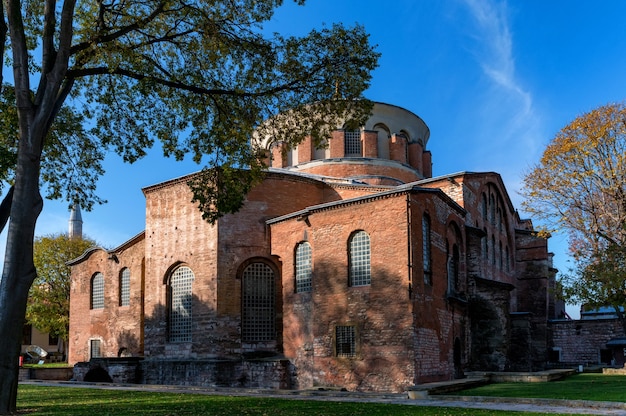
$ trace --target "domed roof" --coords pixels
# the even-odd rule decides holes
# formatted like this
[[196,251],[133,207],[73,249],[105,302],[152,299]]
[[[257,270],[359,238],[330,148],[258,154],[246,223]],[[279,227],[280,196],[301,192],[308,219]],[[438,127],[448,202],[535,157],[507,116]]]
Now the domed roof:
[[271,157],[268,166],[275,168],[281,168],[323,176],[352,180],[370,184],[396,185],[432,177],[431,154],[426,149],[430,134],[429,128],[420,117],[402,107],[376,102],[373,106],[371,115],[365,124],[359,130],[351,131],[345,129],[346,122],[335,127],[331,137],[326,141],[326,146],[318,149],[314,146],[310,137],[305,138],[297,147],[290,149],[280,143],[275,143],[270,147]]

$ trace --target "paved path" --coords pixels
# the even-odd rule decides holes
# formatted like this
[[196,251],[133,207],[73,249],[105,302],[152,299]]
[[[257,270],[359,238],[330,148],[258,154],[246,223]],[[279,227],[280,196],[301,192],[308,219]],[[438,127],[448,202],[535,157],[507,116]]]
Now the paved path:
[[27,380],[19,383],[33,385],[69,387],[92,388],[117,390],[154,391],[175,393],[234,396],[258,396],[300,400],[314,400],[356,402],[389,403],[414,406],[456,407],[481,409],[546,413],[576,414],[589,415],[626,415],[626,403],[582,401],[573,401],[546,399],[523,399],[459,396],[430,396],[424,399],[408,399],[406,394],[387,394],[350,392],[323,390],[278,391],[277,390],[197,387],[193,386],[173,386],[72,382],[47,381]]

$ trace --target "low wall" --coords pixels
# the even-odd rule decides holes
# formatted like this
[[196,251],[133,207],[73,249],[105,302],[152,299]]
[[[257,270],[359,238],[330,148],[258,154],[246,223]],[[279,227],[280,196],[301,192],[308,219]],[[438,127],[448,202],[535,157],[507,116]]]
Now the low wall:
[[89,362],[76,363],[74,367],[73,380],[83,381],[168,385],[182,385],[212,387],[237,387],[279,389],[289,389],[293,387],[291,372],[291,366],[288,360],[267,358],[263,359],[219,360],[146,360],[135,357],[130,358],[101,358],[93,359]]
[[88,362],[79,362],[74,365],[73,379],[77,381],[111,382],[136,384],[140,382],[141,378],[140,371],[140,363],[142,359],[137,357],[125,357],[123,358],[95,358]]
[[290,369],[290,364],[288,360],[280,359],[261,359],[257,360],[198,360],[174,361],[146,360],[141,363],[142,384],[191,385],[209,387],[239,387],[277,389],[291,389],[293,384]]
[[624,367],[620,368],[603,368],[602,371],[603,374],[618,375],[626,375],[626,364]]
[[48,380],[69,381],[73,376],[73,369],[70,367],[63,367],[61,368],[20,368],[19,375],[19,380]]

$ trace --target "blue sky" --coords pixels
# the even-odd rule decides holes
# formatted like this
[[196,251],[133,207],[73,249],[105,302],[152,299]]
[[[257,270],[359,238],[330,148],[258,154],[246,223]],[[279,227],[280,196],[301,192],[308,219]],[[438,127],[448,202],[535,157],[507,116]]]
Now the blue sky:
[[[267,28],[285,34],[304,34],[311,29],[338,22],[363,25],[382,56],[366,96],[371,99],[404,107],[420,116],[430,128],[431,134],[427,149],[432,151],[434,176],[461,171],[495,171],[501,174],[515,205],[519,208],[521,199],[517,192],[524,172],[540,158],[542,151],[558,130],[577,116],[606,103],[623,101],[626,95],[626,2],[619,0],[592,1],[538,0],[507,1],[485,0],[311,0],[303,8],[286,1]],[[163,158],[157,147],[144,159],[132,165],[126,165],[113,155],[106,160],[107,173],[99,181],[99,195],[109,202],[83,214],[84,233],[109,249],[117,246],[144,229],[145,203],[141,188],[199,170],[193,162],[177,162]],[[36,229],[38,235],[67,231],[68,212],[64,203],[47,200]],[[567,270],[567,246],[563,236],[556,235],[550,241],[557,268]],[[578,308],[569,308],[576,316]]]

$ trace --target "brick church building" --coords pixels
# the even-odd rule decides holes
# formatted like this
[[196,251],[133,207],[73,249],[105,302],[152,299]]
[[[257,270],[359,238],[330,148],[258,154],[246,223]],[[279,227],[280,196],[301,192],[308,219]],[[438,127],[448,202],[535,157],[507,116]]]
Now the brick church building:
[[324,149],[315,149],[308,138],[292,151],[275,144],[269,148],[269,168],[263,181],[248,193],[243,209],[210,225],[202,219],[187,184],[194,174],[143,188],[146,201],[146,230],[112,250],[93,248],[72,262],[69,363],[100,362],[116,380],[116,363],[131,368],[135,382],[221,386],[238,386],[298,389],[327,386],[363,391],[400,391],[419,383],[456,379],[471,370],[536,370],[544,368],[548,354],[548,321],[562,314],[563,306],[552,298],[556,275],[546,241],[533,233],[532,223],[519,217],[497,172],[463,172],[432,178],[429,129],[418,115],[392,105],[376,103],[369,121],[358,131],[335,130]]

